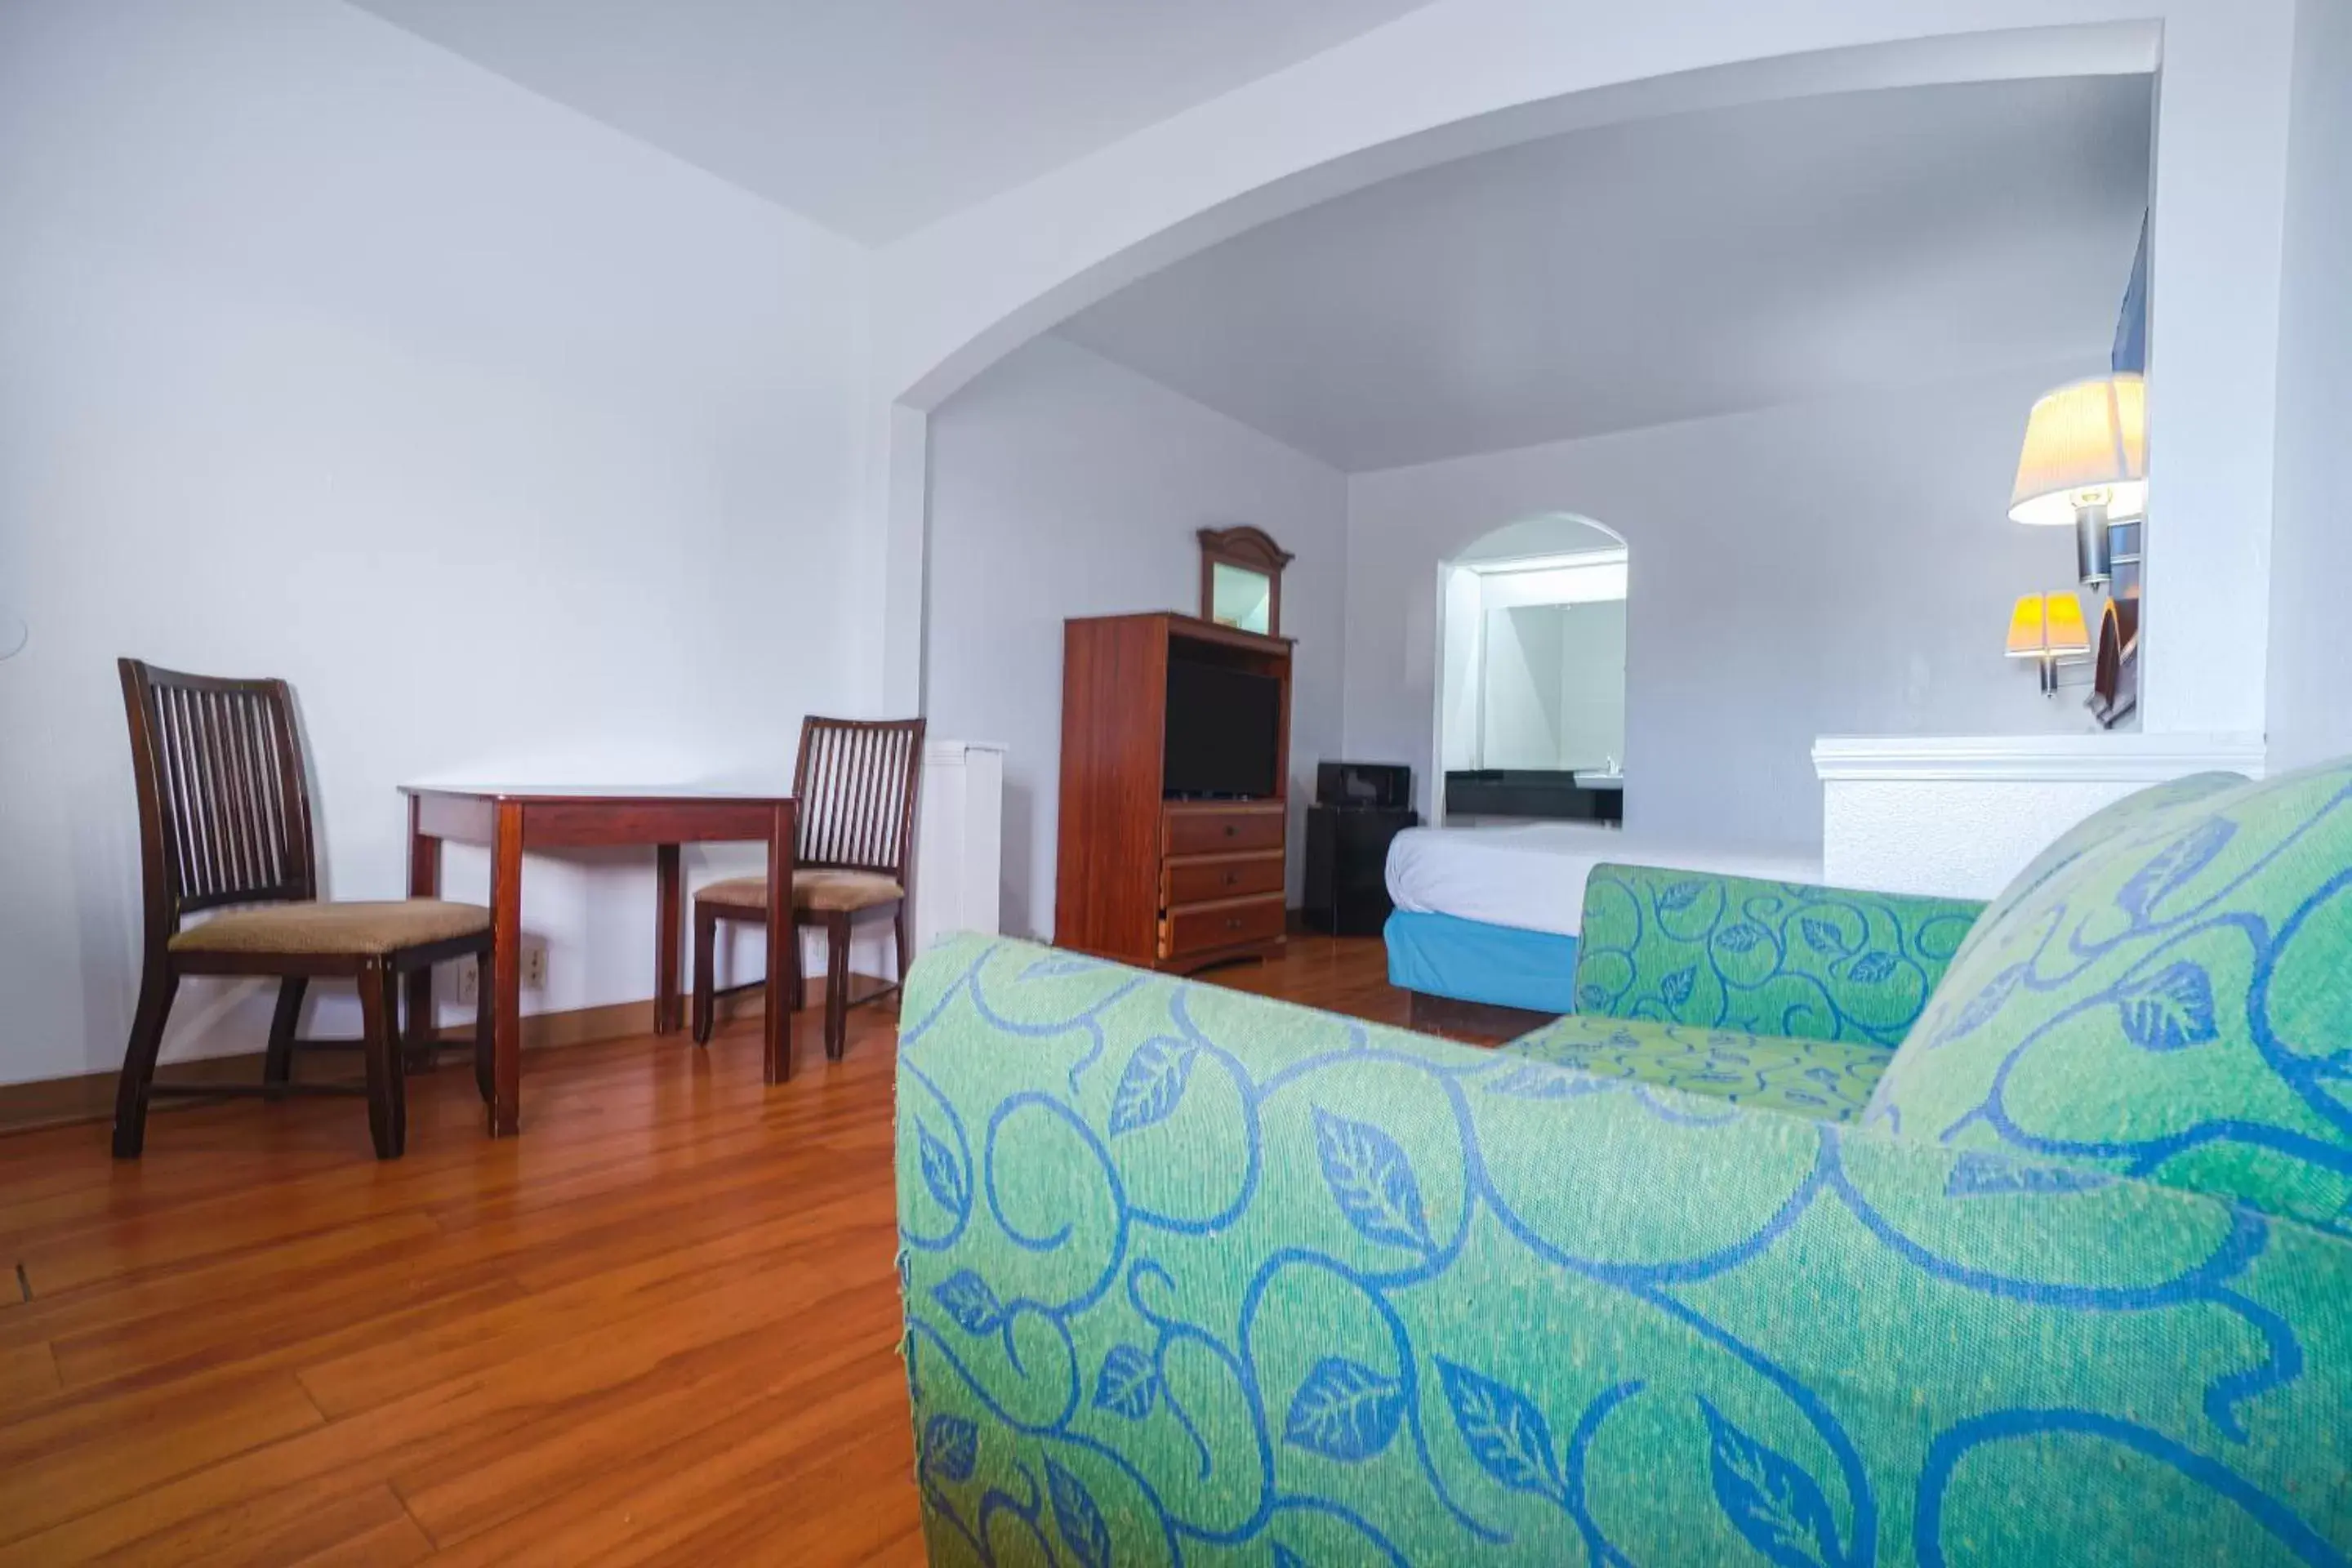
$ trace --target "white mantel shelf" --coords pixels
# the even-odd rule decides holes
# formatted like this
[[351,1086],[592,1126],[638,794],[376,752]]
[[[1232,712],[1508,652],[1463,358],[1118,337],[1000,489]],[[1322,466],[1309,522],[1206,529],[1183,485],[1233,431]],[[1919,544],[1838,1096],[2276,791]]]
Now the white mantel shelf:
[[2221,771],[2260,777],[2265,766],[2265,745],[2260,735],[2127,733],[2065,735],[1942,737],[1822,737],[1815,742],[1812,760],[1822,784],[1824,879],[1834,885],[1981,899],[1992,898],[2050,841],[2100,807],[2147,785],[2194,773]]
[[2264,770],[2265,742],[2259,735],[2118,733],[2068,735],[1930,737],[1820,737],[1811,752],[1818,777],[1823,781],[1969,781],[2153,784],[2200,772],[2227,771],[2259,778]]

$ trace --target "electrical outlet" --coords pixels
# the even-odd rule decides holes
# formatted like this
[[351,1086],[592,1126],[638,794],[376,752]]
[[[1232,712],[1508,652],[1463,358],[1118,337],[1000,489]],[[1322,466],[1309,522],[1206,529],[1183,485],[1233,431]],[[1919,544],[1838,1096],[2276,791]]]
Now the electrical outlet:
[[477,961],[468,958],[458,964],[457,978],[457,1000],[462,1005],[473,1005],[478,1001],[479,982],[479,966]]
[[543,942],[525,943],[521,956],[521,984],[528,989],[543,989],[546,984],[546,948]]

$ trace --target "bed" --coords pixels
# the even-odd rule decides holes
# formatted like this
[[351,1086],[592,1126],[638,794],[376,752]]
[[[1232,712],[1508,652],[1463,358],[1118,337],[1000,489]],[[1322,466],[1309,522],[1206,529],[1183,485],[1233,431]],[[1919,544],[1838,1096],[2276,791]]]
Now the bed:
[[1801,882],[1819,882],[1822,869],[1818,858],[1740,854],[1633,834],[1599,824],[1561,822],[1498,826],[1408,829],[1392,841],[1385,878],[1394,910],[1384,930],[1391,984],[1412,992],[1415,1025],[1487,1036],[1510,1033],[1574,1010],[1573,971],[1586,878],[1599,863],[1631,863]]

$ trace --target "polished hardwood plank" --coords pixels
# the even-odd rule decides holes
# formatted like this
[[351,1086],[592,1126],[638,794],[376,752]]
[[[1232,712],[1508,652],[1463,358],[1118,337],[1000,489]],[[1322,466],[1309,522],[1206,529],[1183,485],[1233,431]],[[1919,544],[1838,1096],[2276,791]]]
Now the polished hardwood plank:
[[[888,1003],[854,1009],[843,1061],[812,1058],[789,1084],[764,1087],[757,1016],[723,1028],[707,1050],[648,1035],[536,1056],[530,1134],[487,1141],[470,1071],[456,1060],[411,1080],[406,1158],[375,1162],[362,1121],[335,1102],[229,1103],[158,1111],[141,1162],[114,1162],[100,1124],[0,1136],[0,1566],[117,1561],[148,1563],[919,1563],[922,1559],[898,1339],[890,1154],[894,1013]],[[1302,937],[1273,963],[1228,966],[1200,978],[1392,1024],[1408,1015],[1376,941]]]

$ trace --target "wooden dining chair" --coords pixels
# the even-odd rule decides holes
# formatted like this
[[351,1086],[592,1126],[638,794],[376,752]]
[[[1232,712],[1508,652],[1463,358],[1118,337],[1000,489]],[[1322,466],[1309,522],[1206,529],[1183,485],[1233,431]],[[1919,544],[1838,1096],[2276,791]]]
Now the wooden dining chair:
[[[283,680],[217,679],[163,670],[127,658],[118,662],[129,721],[140,818],[145,916],[142,988],[119,1084],[112,1152],[121,1159],[141,1154],[151,1099],[166,1096],[366,1094],[374,1152],[383,1160],[399,1156],[405,1142],[404,1044],[423,1044],[431,1020],[412,1016],[404,1042],[397,1014],[397,976],[468,954],[484,965],[476,1041],[477,1085],[489,1097],[491,913],[484,907],[440,900],[320,901],[306,764],[288,686]],[[275,975],[280,982],[259,1085],[155,1083],[153,1071],[166,1021],[183,975]],[[322,976],[356,980],[364,1026],[360,1042],[297,1039],[298,1016],[310,981]],[[356,1044],[366,1063],[363,1083],[296,1083],[291,1074],[296,1048],[350,1048]],[[184,926],[186,915],[217,910],[208,920]]]
[[[902,984],[910,956],[907,885],[926,721],[854,721],[809,716],[802,731],[793,792],[799,804],[797,855],[792,899],[795,928],[823,926],[828,934],[824,1042],[827,1058],[839,1060],[845,1042],[849,941],[856,922],[888,915],[895,923],[898,982]],[[720,921],[765,922],[768,900],[766,877],[751,876],[713,882],[696,892],[692,1035],[698,1045],[708,1043],[713,1021],[715,949]],[[798,941],[784,944],[793,970],[782,979],[787,1005],[797,1010],[803,1002]],[[895,993],[896,983],[863,1001]],[[729,988],[728,995],[766,982]],[[772,986],[768,1005],[779,1005]]]

